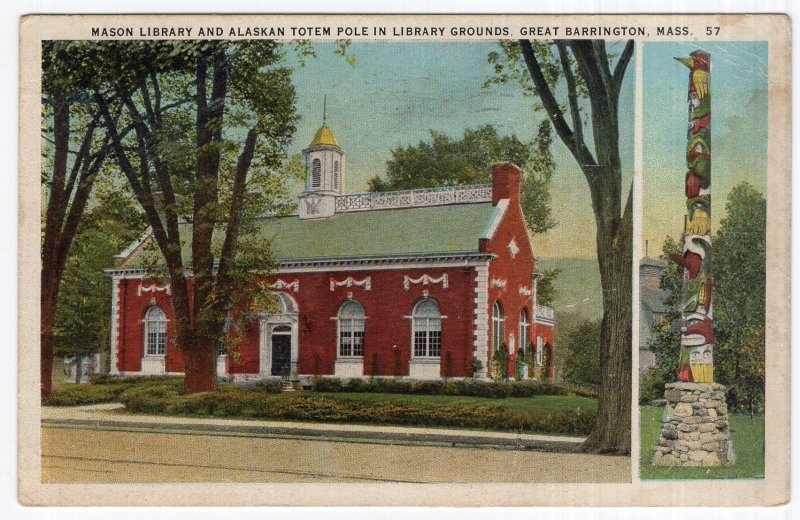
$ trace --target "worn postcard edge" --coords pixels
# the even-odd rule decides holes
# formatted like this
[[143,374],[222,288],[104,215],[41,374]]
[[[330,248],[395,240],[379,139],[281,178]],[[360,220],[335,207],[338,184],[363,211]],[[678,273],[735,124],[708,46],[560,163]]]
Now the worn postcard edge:
[[[108,25],[120,20],[123,15],[24,16],[20,24],[19,259],[18,332],[19,336],[18,467],[18,498],[25,505],[75,506],[116,505],[213,505],[244,506],[269,505],[320,506],[370,505],[445,506],[612,506],[640,505],[663,506],[746,506],[783,504],[789,498],[790,354],[790,325],[791,89],[790,79],[791,34],[789,17],[782,15],[690,15],[461,15],[124,15],[126,24],[170,26],[207,24],[250,25],[259,18],[282,24],[297,22],[325,25],[368,23],[445,26],[490,23],[513,27],[555,24],[574,26],[603,24],[690,25],[701,35],[704,24],[724,27],[725,40],[756,40],[769,42],[767,235],[766,414],[766,478],[759,480],[651,481],[616,484],[272,484],[43,484],[40,479],[41,465],[38,328],[30,325],[39,319],[40,258],[39,245],[41,201],[40,174],[40,41],[50,39],[91,39],[87,27],[93,24]],[[632,432],[634,454],[638,454],[638,411],[635,405]],[[637,42],[676,41],[681,38],[636,37]],[[634,251],[641,251],[641,233],[637,233]],[[638,288],[634,288],[634,312],[638,311]],[[711,37],[696,36],[682,40],[710,41]],[[638,167],[635,176],[641,194],[641,171]],[[638,338],[634,336],[633,350],[638,351]],[[630,462],[635,469],[638,456]]]

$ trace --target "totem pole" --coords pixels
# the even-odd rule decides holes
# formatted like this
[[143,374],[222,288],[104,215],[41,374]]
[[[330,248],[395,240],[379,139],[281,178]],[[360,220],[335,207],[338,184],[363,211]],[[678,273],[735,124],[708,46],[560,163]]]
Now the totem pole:
[[688,170],[685,176],[685,189],[687,213],[685,220],[683,255],[670,255],[671,259],[684,268],[681,351],[678,380],[682,382],[713,383],[713,353],[714,339],[712,301],[713,285],[709,268],[711,248],[710,209],[711,160],[710,110],[711,98],[709,87],[710,55],[696,50],[689,58],[675,58],[690,69],[688,104],[689,120],[686,157]]
[[710,133],[711,107],[710,77],[711,61],[709,54],[698,50],[692,53],[690,58],[674,58],[689,68],[688,116],[689,120],[687,135],[685,189],[687,213],[685,217],[683,255],[669,255],[672,260],[684,268],[684,275],[681,324],[682,329],[678,382],[665,385],[665,407],[660,438],[653,457],[653,464],[665,466],[717,466],[734,464],[734,455],[731,442],[724,386],[714,383],[713,358],[714,338],[713,315],[713,284],[709,267],[711,250],[710,205],[711,163],[711,137]]

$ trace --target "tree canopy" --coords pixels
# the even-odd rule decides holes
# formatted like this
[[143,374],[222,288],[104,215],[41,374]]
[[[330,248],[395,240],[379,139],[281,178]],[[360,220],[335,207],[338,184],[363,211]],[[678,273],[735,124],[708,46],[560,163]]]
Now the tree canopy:
[[540,122],[537,136],[532,141],[523,141],[515,134],[501,136],[495,126],[489,125],[465,130],[461,139],[454,139],[440,132],[430,130],[431,139],[412,146],[400,146],[391,151],[392,157],[387,163],[386,178],[376,176],[369,181],[369,191],[390,191],[486,183],[491,182],[490,165],[496,162],[513,162],[528,173],[522,187],[521,202],[531,230],[535,233],[544,233],[556,225],[551,209],[550,183],[555,165],[550,151],[551,139],[549,120]]
[[[252,275],[269,271],[269,245],[255,239],[256,217],[271,211],[281,213],[291,207],[283,175],[287,149],[296,127],[295,94],[282,43],[260,40],[256,41],[152,41],[87,43],[77,51],[93,64],[94,73],[84,79],[108,137],[115,164],[124,175],[152,230],[152,245],[158,249],[163,277],[170,282],[177,343],[183,352],[186,392],[216,390],[216,350],[227,316],[241,305],[266,295]],[[191,243],[191,255],[185,255],[182,244]]]

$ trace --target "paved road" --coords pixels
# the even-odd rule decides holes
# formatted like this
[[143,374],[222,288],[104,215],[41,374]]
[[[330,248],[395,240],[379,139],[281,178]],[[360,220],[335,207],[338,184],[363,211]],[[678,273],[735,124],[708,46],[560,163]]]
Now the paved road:
[[136,432],[54,427],[42,427],[43,477],[44,482],[75,483],[213,482],[404,482],[426,483],[445,482],[629,482],[630,458],[568,453],[551,453],[519,450],[373,444],[316,440],[241,437],[237,436]]

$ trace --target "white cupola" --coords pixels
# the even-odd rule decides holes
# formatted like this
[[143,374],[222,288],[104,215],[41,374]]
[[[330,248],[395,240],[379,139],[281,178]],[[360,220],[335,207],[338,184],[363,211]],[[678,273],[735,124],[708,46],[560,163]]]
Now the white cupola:
[[315,192],[324,191],[339,194],[344,193],[344,171],[345,155],[328,125],[324,125],[317,131],[311,144],[303,152],[306,162],[307,173],[306,178],[306,192]]
[[323,124],[315,134],[310,146],[303,150],[306,166],[306,184],[305,191],[300,197],[299,214],[301,218],[323,218],[332,216],[335,211],[335,202],[336,196],[345,193],[345,155],[338,143],[332,131],[326,124],[326,113],[323,117]]

